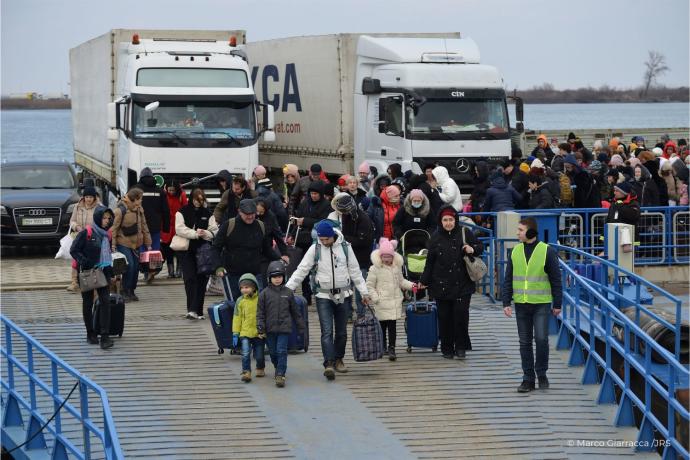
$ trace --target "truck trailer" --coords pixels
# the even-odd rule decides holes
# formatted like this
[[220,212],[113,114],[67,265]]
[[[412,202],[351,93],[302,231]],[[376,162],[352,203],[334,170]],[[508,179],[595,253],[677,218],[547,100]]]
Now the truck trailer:
[[224,169],[233,174],[250,175],[252,169],[258,162],[258,140],[263,135],[264,142],[272,142],[273,107],[269,105],[263,110],[256,100],[244,50],[245,30],[207,31],[181,30],[133,30],[115,29],[82,44],[70,50],[70,65],[73,135],[76,164],[89,176],[93,177],[110,203],[137,182],[141,170],[146,167],[151,169],[161,183],[169,183],[173,180],[191,185],[198,184],[205,188],[212,202],[218,199],[215,181],[208,177]]
[[280,168],[286,163],[297,164],[302,171],[308,169],[311,163],[320,163],[327,172],[335,174],[351,173],[365,159],[381,173],[392,163],[400,163],[403,169],[419,173],[426,164],[444,165],[455,180],[465,181],[469,176],[472,162],[481,159],[496,163],[511,156],[511,134],[503,80],[496,67],[480,64],[479,50],[474,41],[457,33],[433,34],[345,34],[297,37],[248,43],[246,48],[257,98],[274,108],[276,142],[272,144],[260,143],[260,163],[272,168]]

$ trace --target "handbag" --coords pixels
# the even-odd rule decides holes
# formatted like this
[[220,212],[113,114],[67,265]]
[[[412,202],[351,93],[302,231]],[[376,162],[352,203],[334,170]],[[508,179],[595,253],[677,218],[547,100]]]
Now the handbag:
[[197,274],[206,276],[214,274],[215,270],[220,264],[218,260],[217,252],[214,249],[211,244],[206,242],[197,248],[195,253],[197,268]]
[[[488,273],[488,269],[481,257],[476,257],[469,255],[463,256],[466,267],[468,275],[471,280],[475,282],[480,280]],[[463,247],[465,246],[465,229],[462,229],[462,233]]]
[[189,239],[182,237],[178,235],[174,235],[172,239],[170,244],[170,248],[174,251],[182,252],[183,251],[187,251],[189,247]]
[[78,275],[80,288],[81,292],[88,292],[100,288],[107,286],[108,282],[102,269],[100,268],[91,268],[93,269],[82,270]]
[[377,360],[383,358],[383,333],[380,323],[371,308],[367,306],[363,315],[359,316],[354,320],[352,330],[352,350],[354,361],[361,362]]

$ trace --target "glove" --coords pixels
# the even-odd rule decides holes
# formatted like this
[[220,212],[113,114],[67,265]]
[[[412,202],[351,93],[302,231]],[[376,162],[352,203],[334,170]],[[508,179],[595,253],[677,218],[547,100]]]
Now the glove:
[[235,334],[233,336],[232,342],[233,348],[237,348],[239,343],[239,335]]
[[266,334],[262,332],[259,332],[257,335],[258,338],[264,340],[262,339],[266,339]]
[[415,283],[412,288],[413,295],[417,293],[419,289],[419,285],[416,283]]
[[220,268],[216,269],[215,274],[216,276],[223,277],[226,275],[226,270],[222,267],[218,267]]

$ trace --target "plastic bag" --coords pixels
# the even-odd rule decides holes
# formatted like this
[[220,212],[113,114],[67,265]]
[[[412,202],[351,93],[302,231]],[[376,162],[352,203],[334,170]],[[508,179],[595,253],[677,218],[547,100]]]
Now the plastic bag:
[[71,247],[73,242],[73,239],[70,233],[69,233],[62,238],[61,237],[60,243],[60,247],[58,251],[55,256],[55,259],[62,259],[71,261],[72,259],[70,252]]

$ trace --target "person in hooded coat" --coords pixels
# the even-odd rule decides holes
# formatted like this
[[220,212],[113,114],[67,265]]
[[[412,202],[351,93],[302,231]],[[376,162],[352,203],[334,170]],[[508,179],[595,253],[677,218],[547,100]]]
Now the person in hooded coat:
[[[168,229],[162,229],[161,234],[161,250],[166,261],[168,272],[168,278],[181,278],[181,260],[174,251],[170,249],[170,244],[175,234],[175,217],[177,212],[184,206],[188,204],[188,199],[186,193],[181,187],[179,183],[173,180],[165,187],[170,215],[170,220],[171,224]],[[175,266],[175,259],[177,259],[177,269]]]
[[229,171],[224,169],[216,174],[216,182],[220,197],[222,197],[225,191],[229,188],[232,181],[233,176],[231,175]]
[[[143,192],[142,206],[151,238],[151,246],[153,250],[160,250],[160,243],[161,231],[169,229],[171,224],[170,219],[170,212],[166,193],[157,184],[151,169],[147,167],[141,171],[139,183],[134,186],[140,188]],[[147,249],[143,246],[139,249],[143,252]],[[153,279],[153,274],[150,274],[148,281]]]
[[[114,219],[113,211],[103,206],[98,206],[93,213],[93,222],[77,233],[70,250],[70,254],[77,264],[77,271],[88,270],[95,268],[101,268],[108,282],[106,286],[90,291],[82,292],[82,313],[87,335],[87,342],[91,344],[98,344],[100,335],[100,345],[103,350],[112,347],[113,343],[109,336],[110,322],[110,315],[109,282],[113,275],[112,266],[111,246],[108,231]],[[98,310],[100,331],[94,330],[94,323],[92,314],[94,303],[94,291],[97,295],[100,305]]]
[[391,177],[386,174],[379,174],[373,179],[372,184],[368,193],[371,198],[376,197],[380,197],[382,191],[392,183]]
[[420,189],[412,189],[405,199],[403,205],[396,214],[393,221],[393,230],[394,238],[399,241],[408,230],[418,229],[428,231],[431,235],[436,227],[436,218],[432,213],[428,198],[424,194]]
[[255,187],[257,198],[262,198],[267,204],[274,215],[280,227],[284,232],[287,229],[288,221],[287,211],[283,204],[279,195],[273,191],[273,185],[270,179],[266,178],[257,180]]
[[503,169],[500,167],[490,175],[490,186],[486,193],[484,203],[483,212],[499,212],[503,211],[514,210],[516,206],[522,199],[519,193],[510,185],[506,183],[503,172]]
[[[674,159],[665,162],[661,165],[659,173],[661,177],[664,181],[667,187],[668,199],[667,203],[658,203],[662,206],[671,205],[675,205],[678,203],[680,195],[680,187],[682,181],[677,178],[674,170],[673,163],[679,162]],[[642,200],[641,206],[649,206],[644,204],[644,200]]]
[[283,167],[283,179],[284,177],[282,192],[282,198],[284,205],[287,211],[290,202],[290,198],[293,192],[295,187],[300,179],[299,172],[297,165],[291,164],[285,164]]
[[471,297],[476,289],[476,284],[468,276],[464,256],[480,257],[483,251],[483,246],[470,230],[460,227],[457,211],[450,205],[446,205],[440,211],[438,228],[429,241],[427,259],[420,288],[429,288],[430,294],[437,302],[441,350],[444,358],[451,359],[455,356],[464,360],[466,351],[472,349],[469,333],[469,309]]
[[439,195],[438,190],[432,187],[428,181],[426,174],[420,174],[416,175],[412,175],[409,181],[410,190],[417,189],[421,190],[429,201],[430,208],[430,212],[433,217],[435,222],[437,214],[443,203]]
[[[287,246],[285,242],[285,235],[281,228],[275,215],[271,209],[268,203],[263,197],[260,196],[254,199],[257,210],[256,215],[257,219],[263,222],[265,235],[270,238],[273,246],[273,252],[281,258],[284,263],[289,263],[289,258],[287,254]],[[262,286],[268,286],[269,280],[265,275],[269,265],[272,260],[262,254],[261,258],[260,275],[263,281]]]
[[659,173],[660,166],[660,162],[658,158],[654,157],[654,154],[650,152],[644,152],[638,157],[642,164],[649,171],[651,178],[656,184],[658,190],[659,196],[658,200],[660,205],[667,206],[668,200],[669,199],[667,186],[666,182]]
[[575,186],[574,191],[574,208],[600,208],[601,204],[601,198],[599,190],[589,173],[578,165],[577,161],[574,155],[570,154],[565,157],[564,162],[564,166],[567,173],[571,180],[571,184]]
[[[97,193],[95,187],[91,186],[86,186],[83,190],[81,198],[75,207],[70,220],[70,231],[73,238],[88,225],[93,225],[93,216],[94,212],[101,203]],[[65,289],[69,292],[75,293],[79,291],[78,282],[78,273],[74,264],[71,270],[71,284]]]
[[651,175],[645,166],[639,164],[635,167],[634,174],[634,181],[631,183],[633,192],[638,198],[640,205],[644,207],[659,206],[659,192],[656,183],[652,180]]
[[458,186],[452,178],[450,177],[446,168],[442,166],[438,166],[433,169],[433,176],[437,183],[436,188],[443,203],[451,205],[458,212],[462,211],[463,207],[461,194]]
[[535,175],[530,175],[528,179],[530,194],[529,209],[551,209],[555,208],[554,197],[552,193],[549,189],[549,184],[544,180],[543,176]]
[[491,176],[488,163],[484,161],[478,161],[475,165],[472,172],[473,174],[472,180],[473,184],[473,188],[470,197],[472,212],[482,212],[486,198],[487,192],[491,185],[490,176]]
[[555,154],[550,147],[547,138],[544,134],[540,134],[537,138],[537,145],[532,151],[530,155],[541,160],[545,165],[550,165]]

